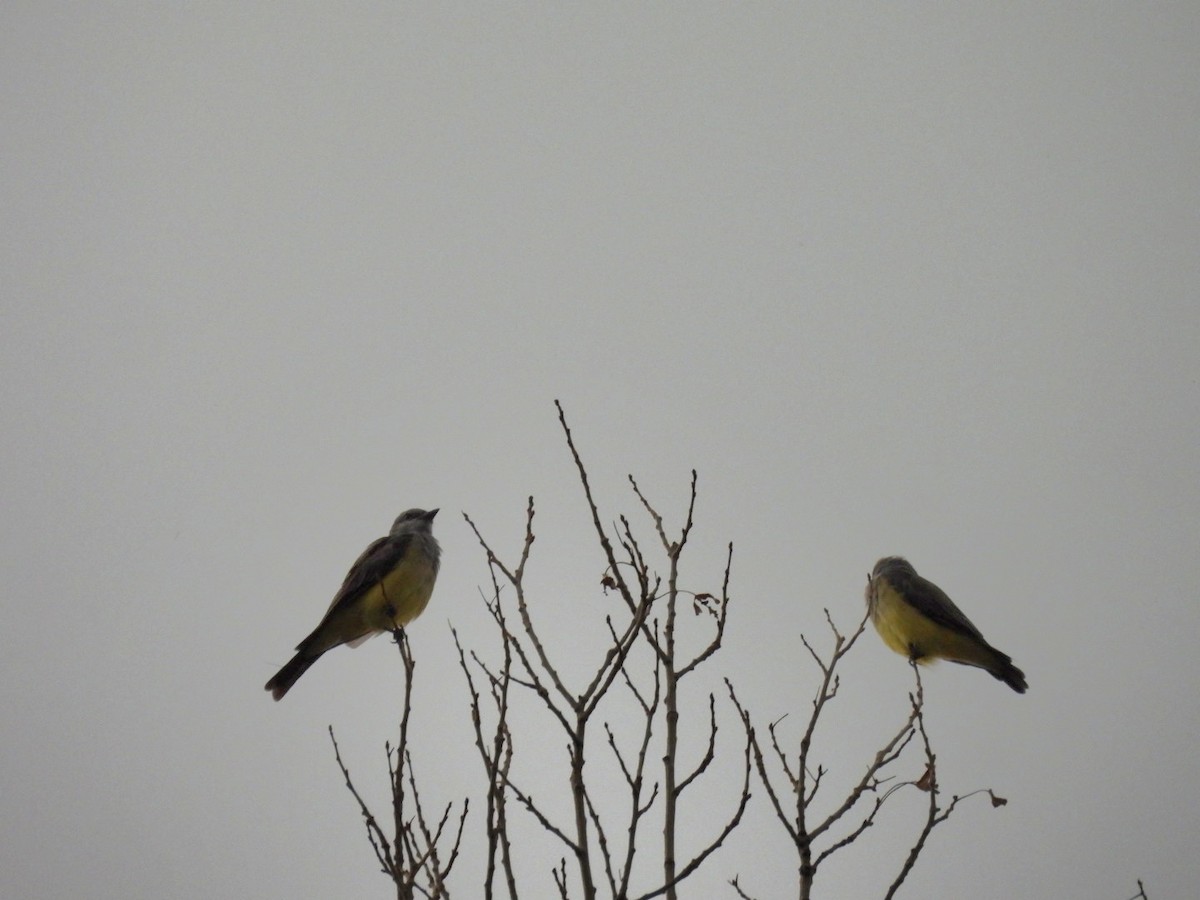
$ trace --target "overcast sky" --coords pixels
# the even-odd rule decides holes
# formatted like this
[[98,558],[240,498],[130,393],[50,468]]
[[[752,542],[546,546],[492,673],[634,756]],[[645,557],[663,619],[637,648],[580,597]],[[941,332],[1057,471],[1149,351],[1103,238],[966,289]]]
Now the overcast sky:
[[[704,678],[732,677],[758,721],[802,722],[817,680],[798,635],[826,642],[822,607],[848,628],[862,616],[865,575],[880,555],[905,554],[1028,674],[1024,697],[977,670],[943,664],[926,673],[928,721],[947,795],[991,786],[1010,804],[966,803],[934,835],[901,896],[1130,898],[1140,877],[1154,900],[1195,892],[1200,821],[1200,608],[1200,5],[1032,2],[1003,4],[547,5],[9,4],[1,16],[0,378],[3,626],[0,630],[0,896],[93,898],[390,896],[328,747],[330,723],[367,796],[382,805],[402,671],[386,639],[329,653],[276,705],[261,687],[321,615],[354,557],[406,507],[437,507],[444,566],[430,609],[410,630],[418,663],[412,752],[432,806],[475,794],[481,786],[449,624],[484,653],[495,649],[479,595],[489,582],[484,557],[460,515],[467,511],[504,556],[518,553],[526,497],[539,503],[531,594],[554,648],[582,670],[603,634],[602,564],[552,403],[564,401],[607,522],[626,512],[647,542],[653,535],[624,479],[631,472],[677,530],[698,469],[697,527],[682,579],[691,591],[719,588],[725,543],[735,544],[728,642]],[[843,689],[815,748],[835,785],[852,782],[907,712],[905,663],[869,633],[847,661]],[[685,897],[724,897],[733,875],[760,900],[795,895],[795,862],[758,786],[741,832],[689,882]],[[818,877],[821,897],[880,897],[915,836],[923,798],[912,796]],[[715,773],[687,810],[689,847],[715,828],[737,791],[738,726],[725,702]],[[562,733],[531,713],[519,737],[548,794],[565,769]],[[563,848],[523,821],[528,898],[552,896],[548,870]],[[452,891],[475,897],[481,883],[477,808]]]

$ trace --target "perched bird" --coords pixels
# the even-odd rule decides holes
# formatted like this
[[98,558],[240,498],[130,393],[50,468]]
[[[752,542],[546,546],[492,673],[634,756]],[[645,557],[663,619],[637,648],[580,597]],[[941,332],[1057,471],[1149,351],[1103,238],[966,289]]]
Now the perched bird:
[[299,677],[325,652],[341,644],[357,645],[372,635],[404,626],[419,616],[429,601],[439,568],[440,548],[432,533],[432,521],[438,510],[409,509],[397,517],[389,534],[372,542],[352,566],[321,622],[296,648],[296,654],[265,686],[277,701],[283,697]]
[[908,561],[900,557],[887,557],[878,561],[868,579],[866,598],[870,617],[886,646],[916,662],[929,662],[938,658],[981,668],[1019,693],[1027,691],[1026,675],[1012,663],[1010,657],[988,644],[980,632],[941,589],[918,574]]

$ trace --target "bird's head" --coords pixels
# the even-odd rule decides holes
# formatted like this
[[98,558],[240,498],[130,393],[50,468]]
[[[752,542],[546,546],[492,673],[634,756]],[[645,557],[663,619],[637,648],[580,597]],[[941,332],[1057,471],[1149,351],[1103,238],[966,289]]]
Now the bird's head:
[[391,530],[392,535],[408,533],[415,531],[431,529],[432,521],[438,512],[437,508],[427,511],[416,507],[405,511],[396,518]]

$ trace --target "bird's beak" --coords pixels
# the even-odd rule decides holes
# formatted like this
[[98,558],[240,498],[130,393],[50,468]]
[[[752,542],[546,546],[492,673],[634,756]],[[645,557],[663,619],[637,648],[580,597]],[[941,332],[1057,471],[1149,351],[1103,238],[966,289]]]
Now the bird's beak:
[[426,512],[423,518],[428,521],[432,521],[440,509],[436,508]]

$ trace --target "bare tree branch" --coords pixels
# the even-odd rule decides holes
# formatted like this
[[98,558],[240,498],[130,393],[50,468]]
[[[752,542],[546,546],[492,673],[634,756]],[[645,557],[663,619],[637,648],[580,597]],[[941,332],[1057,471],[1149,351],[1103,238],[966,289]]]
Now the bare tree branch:
[[[405,684],[402,699],[399,740],[394,753],[390,744],[384,744],[392,796],[393,837],[389,840],[353,784],[350,774],[342,759],[331,725],[329,731],[339,769],[366,822],[369,840],[383,869],[395,886],[398,900],[412,900],[415,893],[440,900],[449,898],[446,880],[458,858],[470,801],[464,800],[456,835],[445,864],[440,858],[438,849],[454,805],[447,805],[436,827],[431,827],[424,813],[408,747],[408,725],[411,712],[412,690],[415,662],[404,629],[396,628],[393,633],[404,666]],[[408,811],[410,802],[415,813],[415,828]]]
[[342,760],[332,725],[327,728],[335,753],[335,759],[344,779],[346,786],[358,804],[366,826],[369,839],[385,874],[395,878],[396,866],[391,854],[391,849],[389,841],[354,785],[349,772]]

